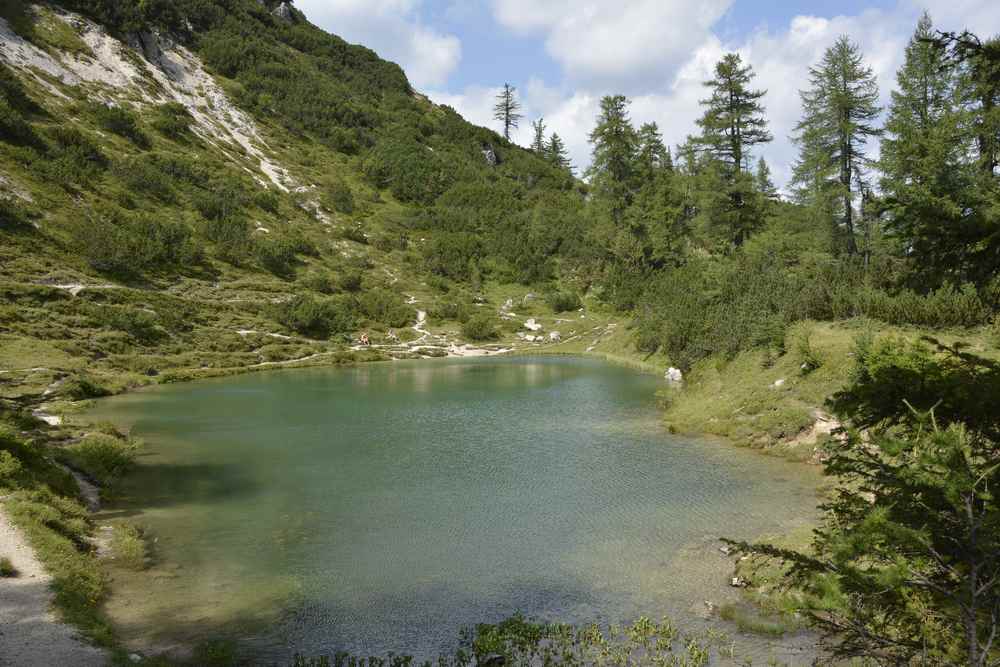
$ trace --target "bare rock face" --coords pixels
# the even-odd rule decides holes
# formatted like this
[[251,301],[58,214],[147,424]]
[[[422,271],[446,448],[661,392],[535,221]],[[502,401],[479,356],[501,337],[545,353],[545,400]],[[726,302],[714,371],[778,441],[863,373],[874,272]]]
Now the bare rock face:
[[482,151],[485,160],[489,166],[494,167],[500,163],[500,160],[492,145],[488,144],[484,144],[482,147]]
[[282,2],[272,11],[272,15],[282,20],[289,22],[293,22],[296,20],[296,16],[289,2]]

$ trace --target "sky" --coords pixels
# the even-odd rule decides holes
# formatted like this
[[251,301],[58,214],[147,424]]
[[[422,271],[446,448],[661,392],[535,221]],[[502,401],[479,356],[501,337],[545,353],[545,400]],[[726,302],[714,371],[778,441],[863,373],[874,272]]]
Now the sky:
[[710,78],[716,62],[727,52],[738,52],[756,71],[755,87],[768,91],[764,99],[774,141],[754,153],[767,159],[779,186],[786,185],[797,150],[790,139],[800,115],[799,91],[808,86],[808,70],[839,35],[846,34],[858,43],[879,81],[883,104],[887,104],[906,45],[923,10],[929,12],[937,29],[970,30],[982,36],[1000,34],[1000,0],[825,0],[752,2],[748,0],[295,0],[295,4],[315,24],[351,42],[363,44],[403,67],[413,87],[438,103],[450,105],[470,121],[500,130],[491,113],[498,89],[506,82],[516,86],[525,120],[512,138],[522,146],[530,143],[530,121],[543,116],[548,132],[556,131],[565,142],[578,175],[590,164],[590,148],[587,138],[594,125],[601,96],[624,93],[630,100],[633,123],[656,121],[668,146],[675,146],[697,131],[695,121],[701,114],[698,101],[706,96],[702,82]]

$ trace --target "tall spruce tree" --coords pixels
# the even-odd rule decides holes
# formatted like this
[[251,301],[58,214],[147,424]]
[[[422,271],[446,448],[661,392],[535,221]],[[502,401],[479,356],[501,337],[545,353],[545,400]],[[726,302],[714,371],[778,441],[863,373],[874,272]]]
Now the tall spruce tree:
[[799,187],[799,196],[820,210],[833,210],[840,223],[834,228],[843,233],[845,250],[851,255],[857,252],[854,224],[854,204],[860,186],[867,186],[867,169],[872,161],[866,152],[869,139],[879,136],[880,130],[875,124],[880,113],[877,80],[871,68],[865,64],[859,47],[846,36],[841,36],[834,45],[827,49],[821,62],[810,70],[810,88],[800,93],[803,106],[803,116],[796,129],[800,155],[794,167],[793,180]]
[[889,232],[898,238],[907,255],[913,258],[915,271],[924,287],[935,287],[948,277],[964,279],[964,242],[961,238],[962,218],[967,215],[972,173],[966,157],[973,147],[968,139],[962,140],[962,118],[957,105],[958,83],[957,70],[947,66],[945,53],[933,44],[933,26],[929,15],[924,13],[906,49],[905,60],[896,77],[898,90],[893,91],[881,149],[880,170]]
[[588,171],[596,192],[608,205],[612,219],[616,224],[620,222],[625,210],[631,202],[634,184],[635,160],[638,142],[637,134],[630,121],[628,113],[629,100],[622,95],[604,96],[601,101],[597,124],[589,137],[592,147],[592,163]]
[[537,155],[545,155],[546,151],[545,126],[543,117],[531,122],[533,134],[531,148]]
[[496,97],[496,103],[494,107],[494,119],[502,123],[504,136],[509,142],[511,134],[511,130],[519,127],[519,121],[524,117],[520,112],[521,106],[516,96],[516,88],[508,83],[505,83],[503,88]]

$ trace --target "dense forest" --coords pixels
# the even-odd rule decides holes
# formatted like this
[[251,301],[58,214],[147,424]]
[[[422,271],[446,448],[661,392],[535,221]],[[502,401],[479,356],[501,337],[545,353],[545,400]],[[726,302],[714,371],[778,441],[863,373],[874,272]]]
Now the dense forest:
[[[844,423],[843,437],[824,442],[827,471],[847,483],[825,506],[827,520],[807,549],[745,544],[737,548],[784,563],[795,591],[781,599],[782,613],[807,615],[823,630],[834,654],[894,664],[996,665],[1000,607],[1000,513],[993,492],[1000,466],[1000,372],[994,359],[1000,337],[1000,38],[940,32],[924,14],[909,43],[887,108],[881,108],[878,83],[860,48],[844,35],[811,68],[794,139],[799,149],[791,183],[779,190],[760,151],[773,138],[752,65],[733,52],[715,64],[695,132],[679,146],[666,146],[656,124],[633,124],[626,96],[606,95],[591,134],[592,162],[583,174],[574,174],[560,137],[534,118],[532,146],[512,144],[509,133],[522,119],[514,87],[506,83],[495,108],[502,132],[475,126],[412,89],[401,68],[314,26],[290,3],[270,0],[62,0],[42,5],[12,0],[0,12],[25,54],[94,58],[94,43],[63,12],[79,12],[123,45],[121,69],[139,72],[118,88],[0,61],[0,390],[0,489],[14,489],[24,525],[34,525],[68,573],[59,581],[58,602],[91,638],[111,645],[114,633],[95,609],[108,587],[81,545],[90,528],[67,479],[37,450],[51,440],[37,416],[131,387],[292,362],[334,363],[446,354],[444,343],[404,349],[407,337],[425,339],[424,316],[439,340],[519,345],[526,338],[511,310],[556,322],[568,311],[622,326],[628,337],[613,340],[639,360],[656,359],[694,379],[744,358],[756,377],[782,361],[803,378],[824,378],[770,434],[775,441],[795,435],[822,403]],[[56,457],[113,485],[135,455],[126,436],[112,431],[60,450]],[[194,55],[220,93],[185,105],[152,70],[185,52]],[[855,324],[861,332],[836,362],[810,347],[809,325]],[[524,650],[523,635],[543,643],[547,629],[517,621],[518,638],[495,637],[489,651]],[[769,397],[757,398],[759,422],[777,421]],[[685,397],[671,394],[667,408],[683,411]],[[981,344],[975,355],[958,341],[973,337]],[[379,345],[357,345],[360,331]]]

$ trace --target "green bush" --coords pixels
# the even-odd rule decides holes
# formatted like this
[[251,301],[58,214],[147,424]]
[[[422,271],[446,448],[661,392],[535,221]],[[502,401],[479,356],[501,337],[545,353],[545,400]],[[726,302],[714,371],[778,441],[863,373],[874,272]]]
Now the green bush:
[[354,212],[355,205],[353,192],[346,182],[339,178],[332,181],[327,190],[326,198],[333,210],[343,214],[350,214]]
[[60,390],[72,400],[82,400],[107,396],[113,393],[90,376],[84,374],[80,374],[64,382]]
[[82,441],[65,449],[66,455],[71,463],[103,486],[113,486],[132,468],[139,445],[134,442],[100,433],[93,433],[84,437]]
[[0,578],[12,578],[18,576],[18,572],[9,557],[0,557]]
[[440,276],[456,280],[468,280],[470,276],[470,269],[483,254],[483,246],[479,235],[467,232],[443,233],[424,245],[423,254],[425,266],[431,272]]
[[468,322],[471,315],[471,310],[469,306],[465,304],[453,301],[449,301],[442,303],[430,311],[429,315],[433,318],[439,320],[453,320],[462,323]]
[[79,250],[93,268],[112,275],[133,276],[153,268],[168,268],[179,269],[199,260],[199,253],[191,238],[191,231],[184,223],[162,220],[147,213],[127,213],[118,209],[103,209],[93,212],[70,229]]
[[316,299],[309,295],[299,295],[287,302],[275,305],[271,312],[277,321],[292,330],[305,335],[318,338],[327,338],[334,334],[353,332],[356,326],[355,316],[350,300],[343,297],[332,297],[321,299]]
[[160,133],[174,140],[181,140],[190,136],[190,128],[194,119],[188,111],[182,104],[175,102],[169,102],[157,106],[153,115],[152,126]]
[[44,176],[64,187],[89,184],[107,167],[107,159],[95,143],[74,127],[61,126],[48,129],[48,135],[51,142],[45,156],[32,161],[32,166]]
[[250,257],[254,248],[251,229],[246,220],[227,217],[222,218],[211,218],[206,221],[203,228],[206,236],[215,243],[215,253],[221,260],[234,265],[240,265]]
[[582,301],[577,293],[555,291],[550,293],[546,297],[546,302],[555,313],[559,313],[577,310],[582,307]]
[[340,288],[346,292],[355,293],[361,290],[363,283],[363,273],[360,271],[348,271],[341,275],[338,282]]
[[104,104],[95,104],[90,111],[100,128],[128,139],[137,146],[141,148],[148,148],[150,144],[149,138],[142,132],[135,114],[131,111],[123,107]]
[[462,325],[461,330],[464,337],[470,340],[479,341],[496,340],[499,336],[496,319],[491,314],[479,312],[473,315]]
[[275,190],[269,189],[264,189],[255,192],[252,199],[255,206],[269,213],[277,215],[279,211],[281,198]]
[[288,278],[294,273],[294,268],[298,246],[295,240],[279,236],[258,238],[255,244],[256,257],[263,267],[277,276]]
[[388,188],[397,199],[403,202],[430,204],[448,188],[454,180],[454,167],[436,152],[411,137],[402,134],[392,136],[380,141],[369,154],[363,165],[364,174],[379,188]]
[[392,327],[400,327],[408,325],[413,321],[414,310],[409,306],[398,292],[386,289],[376,288],[362,293],[358,299],[361,310],[369,319]]

